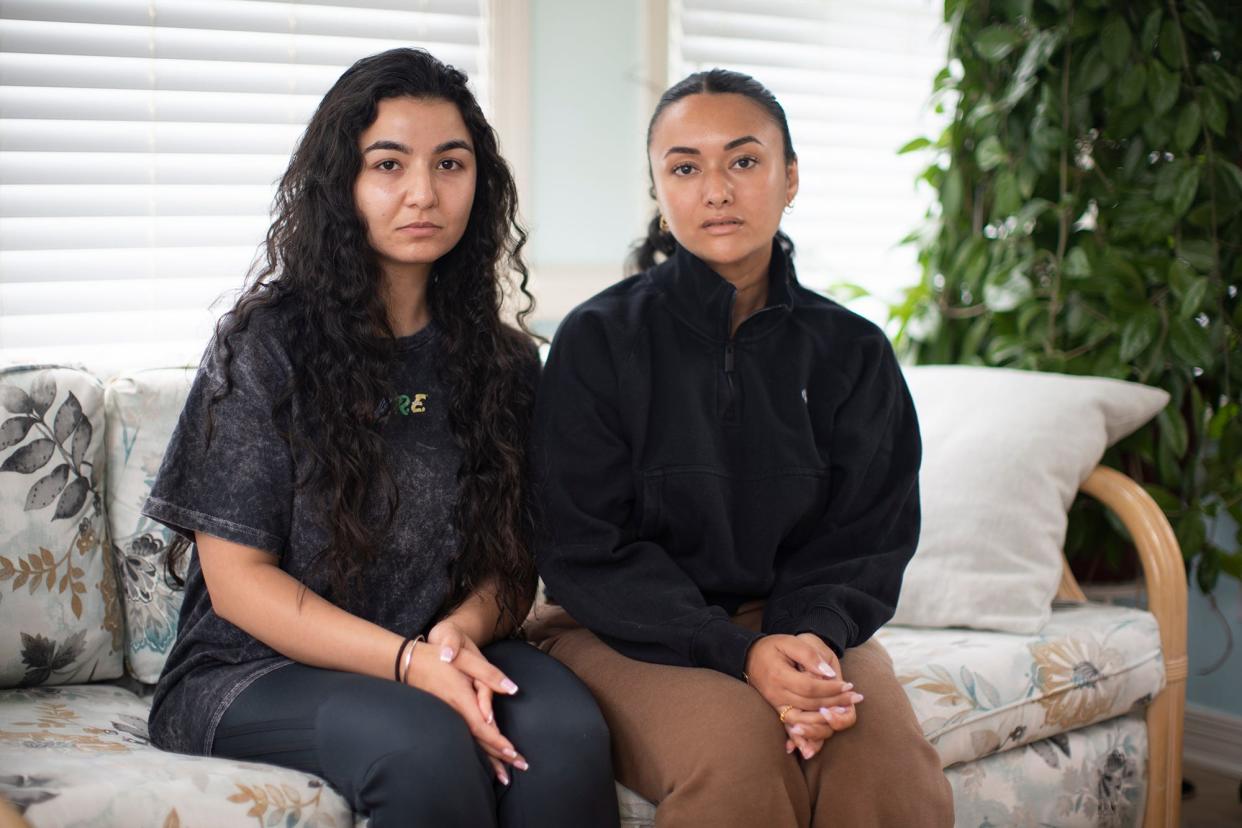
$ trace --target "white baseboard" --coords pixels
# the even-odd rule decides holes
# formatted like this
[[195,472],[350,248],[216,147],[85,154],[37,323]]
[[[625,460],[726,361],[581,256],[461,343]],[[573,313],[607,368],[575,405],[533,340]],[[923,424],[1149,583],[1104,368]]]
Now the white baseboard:
[[1183,751],[1183,761],[1232,777],[1242,779],[1242,717],[1195,705],[1188,704],[1186,708]]

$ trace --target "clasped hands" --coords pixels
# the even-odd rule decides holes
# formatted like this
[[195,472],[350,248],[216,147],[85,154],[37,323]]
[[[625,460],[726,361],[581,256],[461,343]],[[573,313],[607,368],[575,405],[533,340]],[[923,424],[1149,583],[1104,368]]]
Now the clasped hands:
[[530,767],[525,759],[497,728],[492,703],[494,694],[514,695],[520,688],[484,657],[475,642],[452,619],[445,619],[431,628],[425,642],[414,645],[410,666],[406,674],[406,683],[433,695],[450,705],[465,721],[472,735],[488,756],[497,779],[504,785],[511,783],[505,765],[511,765],[523,771]]
[[747,655],[746,672],[748,682],[778,713],[787,732],[786,753],[797,749],[805,760],[812,758],[833,734],[853,726],[857,716],[856,705],[864,699],[845,678],[835,653],[814,633],[803,633],[796,636],[775,634],[764,636],[752,645]]

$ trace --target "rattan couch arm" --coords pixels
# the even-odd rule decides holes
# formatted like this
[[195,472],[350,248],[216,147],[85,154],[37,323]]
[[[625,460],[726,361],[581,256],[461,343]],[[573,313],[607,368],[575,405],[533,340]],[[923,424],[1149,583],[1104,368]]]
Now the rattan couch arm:
[[[1188,673],[1187,650],[1187,578],[1180,547],[1166,516],[1149,494],[1134,480],[1111,468],[1098,466],[1081,486],[1081,491],[1095,498],[1116,514],[1129,533],[1138,553],[1145,580],[1148,609],[1157,619],[1165,665],[1166,685],[1148,707],[1146,714],[1149,747],[1148,792],[1144,825],[1148,828],[1179,825],[1181,762],[1186,677]],[[1086,600],[1066,561],[1058,597],[1073,600]]]

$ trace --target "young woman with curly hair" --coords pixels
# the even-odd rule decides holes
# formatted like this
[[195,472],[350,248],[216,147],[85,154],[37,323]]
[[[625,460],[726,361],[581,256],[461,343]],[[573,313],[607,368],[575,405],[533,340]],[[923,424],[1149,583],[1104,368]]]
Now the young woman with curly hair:
[[798,193],[798,164],[783,108],[766,88],[749,76],[720,69],[693,74],[664,93],[651,120],[646,144],[658,214],[636,256],[636,274],[589,300],[567,316],[556,335],[539,390],[535,433],[548,538],[536,546],[540,572],[560,608],[541,610],[529,633],[594,691],[611,729],[618,780],[658,804],[657,823],[666,828],[688,826],[951,826],[951,790],[874,633],[893,613],[904,568],[914,551],[919,531],[918,472],[922,448],[914,408],[888,340],[878,327],[800,285],[780,218]]
[[[531,605],[536,581],[531,554],[534,521],[525,452],[540,362],[522,319],[530,308],[513,180],[464,75],[420,50],[398,49],[358,61],[339,78],[315,111],[280,183],[264,261],[254,281],[220,323],[190,394],[144,512],[180,534],[179,555],[193,541],[177,640],[157,687],[149,723],[153,743],[170,750],[268,762],[319,774],[376,826],[605,825],[618,821],[606,728],[589,694],[565,668],[524,642],[509,640]],[[515,329],[502,322],[501,307],[512,269],[527,303]]]

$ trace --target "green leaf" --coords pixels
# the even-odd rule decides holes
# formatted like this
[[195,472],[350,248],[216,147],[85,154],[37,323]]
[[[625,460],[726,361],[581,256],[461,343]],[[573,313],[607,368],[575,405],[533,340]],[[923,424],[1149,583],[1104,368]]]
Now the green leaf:
[[1242,197],[1242,170],[1236,165],[1224,159],[1216,158],[1216,168],[1227,178],[1231,181],[1239,196]]
[[1167,112],[1177,100],[1179,92],[1179,78],[1175,73],[1171,72],[1158,63],[1153,62],[1149,68],[1147,82],[1147,96],[1153,108],[1153,116],[1160,116]]
[[1176,70],[1182,67],[1182,55],[1177,26],[1172,19],[1163,24],[1157,46],[1160,57],[1167,66]]
[[942,213],[945,219],[957,218],[961,211],[964,185],[962,171],[955,165],[948,173],[944,187],[941,191],[941,201]]
[[1125,108],[1131,107],[1141,100],[1146,86],[1147,78],[1147,71],[1144,64],[1139,63],[1118,74],[1116,80],[1116,86],[1117,102],[1120,107]]
[[1007,156],[1003,146],[995,135],[988,135],[977,147],[975,153],[976,160],[980,168],[985,171],[993,169],[1005,161]]
[[1002,109],[1011,109],[1035,87],[1037,82],[1036,74],[1054,53],[1060,41],[1060,34],[1053,30],[1043,30],[1035,34],[1025,50],[1000,102]]
[[1197,276],[1186,291],[1182,299],[1179,309],[1180,316],[1189,318],[1195,316],[1200,310],[1211,283],[1210,278]]
[[1221,440],[1227,425],[1237,418],[1240,410],[1239,403],[1228,403],[1215,412],[1209,422],[1207,430],[1209,437],[1213,440]]
[[1203,118],[1208,127],[1219,136],[1225,135],[1227,119],[1227,111],[1219,96],[1210,90],[1204,89],[1201,98],[1203,102]]
[[1138,45],[1141,50],[1146,51],[1151,49],[1155,46],[1160,30],[1161,24],[1163,17],[1163,8],[1157,7],[1148,15],[1143,24]]
[[1128,61],[1132,39],[1130,28],[1123,18],[1117,14],[1112,14],[1101,30],[1101,40],[1102,50],[1105,58],[1112,67],[1119,69]]
[[1016,212],[1022,204],[1022,200],[1016,175],[1011,171],[1007,169],[1000,172],[996,179],[995,192],[995,198],[993,206],[993,216],[1000,218],[1004,218]]
[[900,155],[908,153],[931,146],[932,142],[927,137],[918,137],[908,142],[898,149],[897,154]]
[[1152,483],[1144,483],[1143,487],[1158,505],[1167,515],[1175,512],[1180,511],[1182,505],[1179,497],[1167,488],[1158,484]]
[[1000,61],[1009,54],[1022,40],[1021,33],[1014,27],[1001,24],[990,26],[974,36],[973,45],[977,53],[986,61],[993,63]]
[[1216,64],[1202,63],[1197,66],[1197,70],[1201,79],[1214,91],[1230,101],[1237,101],[1242,95],[1242,83],[1235,77]]
[[1191,239],[1182,242],[1178,251],[1178,255],[1185,259],[1192,267],[1203,273],[1211,273],[1215,260],[1214,253],[1211,242],[1203,239]]
[[1188,366],[1201,368],[1206,371],[1211,367],[1214,361],[1214,354],[1207,333],[1198,323],[1191,319],[1178,319],[1171,322],[1169,344],[1175,356]]
[[1177,148],[1183,151],[1189,150],[1199,135],[1201,128],[1201,114],[1199,104],[1193,101],[1183,107],[1174,131],[1174,143]]
[[1172,208],[1174,216],[1180,217],[1184,215],[1192,203],[1198,189],[1201,173],[1198,165],[1189,165],[1180,173],[1175,186]]
[[1024,199],[1030,199],[1033,194],[1038,178],[1038,171],[1029,163],[1024,163],[1021,167],[1018,174],[1018,182],[1020,195]]
[[1088,94],[1099,88],[1107,81],[1110,71],[1109,66],[1102,55],[1100,50],[1092,47],[1083,57],[1073,71],[1073,81],[1079,94]]
[[1040,197],[1028,200],[1015,215],[1015,221],[1020,232],[1028,233],[1027,226],[1053,207],[1053,203]]
[[1168,281],[1175,295],[1183,297],[1197,278],[1195,271],[1187,261],[1179,258],[1173,260],[1168,269]]
[[1087,255],[1081,247],[1076,246],[1070,250],[1063,263],[1062,272],[1068,279],[1081,279],[1089,277],[1092,271]]
[[1149,308],[1128,318],[1122,327],[1119,356],[1120,360],[1125,363],[1129,363],[1146,350],[1149,345],[1153,342],[1159,330],[1159,314],[1153,309]]
[[1188,28],[1203,35],[1215,43],[1220,43],[1220,32],[1213,14],[1201,0],[1186,0],[1186,12],[1183,19]]
[[1188,432],[1186,424],[1178,411],[1171,406],[1168,406],[1159,413],[1157,420],[1157,424],[1162,438],[1167,444],[1176,458],[1182,458],[1186,453],[1188,446]]
[[1173,198],[1177,184],[1182,172],[1187,165],[1186,161],[1180,160],[1164,163],[1156,170],[1155,185],[1152,195],[1155,200],[1163,203],[1170,202]]

